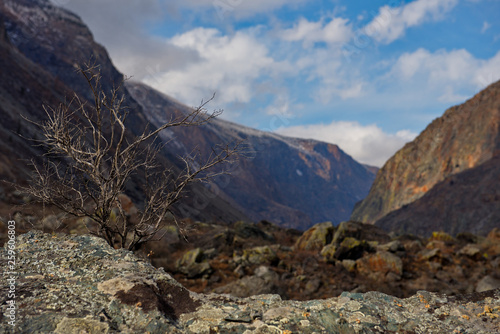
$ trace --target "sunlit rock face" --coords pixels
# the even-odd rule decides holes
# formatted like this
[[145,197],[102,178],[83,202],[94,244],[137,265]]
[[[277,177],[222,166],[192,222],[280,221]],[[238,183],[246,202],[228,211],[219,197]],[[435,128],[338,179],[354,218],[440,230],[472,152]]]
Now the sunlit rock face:
[[[412,142],[407,144],[390,159],[378,173],[368,196],[354,209],[351,219],[370,223],[374,223],[391,212],[402,208],[418,200],[428,193],[438,184],[443,188],[442,182],[468,184],[468,186],[455,189],[450,188],[446,199],[442,196],[438,206],[454,207],[459,204],[458,197],[466,195],[471,191],[485,195],[489,194],[498,204],[497,193],[486,192],[482,194],[481,184],[473,185],[471,175],[461,173],[480,166],[494,158],[499,153],[500,143],[500,82],[491,85],[463,104],[448,109],[443,116],[435,120]],[[462,232],[474,226],[473,219],[456,221],[450,219],[442,221],[443,227],[455,225],[452,232]],[[498,185],[499,179],[491,169],[500,168],[491,163],[479,172],[485,174],[485,179]],[[398,231],[398,224],[403,222],[392,219],[391,228]],[[477,202],[471,210],[482,210],[482,205]],[[492,227],[488,224],[482,232],[487,234]],[[431,201],[427,201],[428,205],[433,210]],[[438,219],[445,218],[443,214]]]

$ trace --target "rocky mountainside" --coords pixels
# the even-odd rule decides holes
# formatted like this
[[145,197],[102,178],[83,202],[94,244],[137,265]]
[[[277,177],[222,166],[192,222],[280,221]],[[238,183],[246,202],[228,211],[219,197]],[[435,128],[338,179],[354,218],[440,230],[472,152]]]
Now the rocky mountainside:
[[[261,295],[242,299],[224,295],[193,293],[186,289],[161,269],[156,269],[147,262],[126,251],[112,249],[101,239],[89,236],[57,236],[33,231],[17,237],[16,276],[2,275],[0,326],[2,333],[180,333],[192,334],[228,333],[268,334],[287,333],[461,333],[497,333],[500,325],[500,289],[454,297],[421,291],[406,300],[377,292],[361,293],[344,292],[338,297],[321,300],[297,301],[283,301],[279,295]],[[7,247],[0,251],[1,264],[7,266]],[[9,297],[10,290],[15,291],[15,297]]]
[[495,227],[500,227],[500,154],[478,166],[460,173],[449,176],[444,180],[438,183],[421,198],[401,208],[390,213],[377,221],[376,225],[387,231],[395,231],[399,233],[410,233],[422,236],[427,236],[437,229],[454,235],[466,231],[479,235],[485,235]]
[[[215,180],[218,195],[243,212],[253,221],[268,220],[278,223],[282,226],[305,229],[318,222],[330,220],[337,224],[349,217],[352,208],[368,191],[374,176],[373,170],[358,163],[342,151],[338,146],[312,140],[289,138],[241,126],[224,120],[217,119],[207,125],[196,128],[177,128],[163,134],[163,138],[167,144],[167,150],[178,155],[185,155],[197,148],[203,152],[210,152],[210,148],[220,143],[243,142],[242,159],[229,175]],[[143,106],[145,115],[153,125],[158,125],[168,119],[176,112],[188,113],[189,109],[185,106],[158,92],[142,84],[128,82],[127,87],[133,98]]]
[[[354,208],[351,219],[370,223],[374,223],[391,212],[403,208],[401,212],[407,212],[404,216],[400,213],[392,218],[384,218],[384,225],[399,230],[404,218],[412,216],[414,211],[404,207],[421,198],[438,184],[440,190],[436,190],[429,196],[432,200],[422,201],[410,207],[419,207],[422,212],[426,206],[437,215],[432,219],[434,230],[439,226],[453,232],[474,230],[479,218],[473,217],[475,211],[481,212],[483,218],[499,209],[498,199],[492,189],[500,187],[500,178],[493,176],[498,174],[499,165],[491,160],[500,152],[500,82],[491,85],[463,104],[448,109],[443,116],[435,120],[412,142],[407,144],[388,161],[378,173],[368,196]],[[470,195],[471,188],[474,194],[482,194],[489,197],[487,206],[480,200],[474,200]],[[452,188],[448,187],[449,193],[443,193],[445,183],[456,182],[464,186]],[[478,167],[475,177],[460,173]],[[487,233],[493,221],[488,219],[489,223],[485,223],[481,233]],[[482,173],[485,178],[476,186],[469,181],[478,181]],[[478,189],[479,186],[492,182],[488,189]],[[468,210],[465,217],[458,218],[464,210]],[[430,233],[433,229],[420,229],[421,232]],[[448,212],[456,211],[454,215],[448,216],[444,212]],[[415,215],[411,220],[416,223],[418,219]],[[429,212],[425,217],[434,216]],[[487,166],[477,167],[487,162]],[[463,193],[467,188],[468,194]],[[424,215],[418,214],[423,219]]]
[[[374,178],[373,170],[358,163],[333,144],[287,138],[243,127],[216,119],[212,124],[200,128],[178,129],[163,134],[163,139],[174,138],[165,149],[162,161],[167,167],[182,168],[178,156],[198,150],[203,154],[209,154],[214,145],[244,140],[245,152],[230,177],[220,177],[210,187],[194,186],[187,201],[188,210],[177,210],[194,219],[233,221],[240,219],[254,220],[268,219],[283,225],[306,229],[315,223],[327,220],[337,223],[348,218],[354,204],[366,195]],[[75,93],[84,98],[91,98],[86,82],[75,69],[75,65],[81,65],[90,60],[100,66],[104,89],[108,90],[122,81],[124,77],[113,65],[105,49],[94,41],[91,33],[79,17],[54,5],[48,0],[5,0],[0,3],[0,51],[2,55],[0,62],[2,77],[0,81],[1,114],[0,153],[6,158],[1,161],[0,175],[6,179],[23,182],[27,174],[26,164],[19,161],[41,156],[41,152],[32,147],[30,142],[24,139],[36,136],[36,129],[23,119],[21,115],[37,121],[44,119],[42,104],[53,106],[70,99]],[[130,136],[139,133],[149,123],[156,125],[178,112],[186,112],[189,108],[143,85],[129,82],[122,90],[130,111],[129,122]],[[128,194],[137,204],[142,201],[141,180],[136,178],[128,186]]]

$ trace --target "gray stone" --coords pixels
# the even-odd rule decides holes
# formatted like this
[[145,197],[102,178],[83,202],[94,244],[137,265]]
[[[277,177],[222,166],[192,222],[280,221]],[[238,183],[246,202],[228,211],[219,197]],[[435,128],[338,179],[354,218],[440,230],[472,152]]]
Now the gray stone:
[[[196,294],[185,289],[168,274],[135,256],[131,252],[110,248],[104,240],[91,236],[52,235],[33,231],[17,237],[16,286],[16,301],[20,306],[17,310],[15,328],[8,324],[8,293],[0,294],[0,311],[3,316],[0,326],[0,333],[149,333],[153,334],[270,333],[450,333],[497,333],[500,326],[500,289],[460,296],[447,296],[421,291],[409,298],[401,299],[379,292],[357,293],[344,292],[339,297],[305,301],[282,300],[279,295],[266,294],[242,298],[212,294]],[[262,267],[251,278],[264,283],[272,270]],[[6,264],[8,254],[5,246],[0,252],[0,259]],[[1,278],[4,287],[9,287],[5,273]]]
[[486,291],[500,288],[500,280],[496,279],[491,276],[488,275],[484,277],[477,283],[476,288],[476,292],[482,292]]
[[473,258],[477,258],[481,257],[481,249],[478,245],[472,244],[468,244],[462,248],[458,253],[458,254],[467,256]]

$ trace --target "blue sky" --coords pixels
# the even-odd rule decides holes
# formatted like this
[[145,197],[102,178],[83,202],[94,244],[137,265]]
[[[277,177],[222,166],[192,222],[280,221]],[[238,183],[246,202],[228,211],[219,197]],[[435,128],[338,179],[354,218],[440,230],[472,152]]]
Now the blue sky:
[[487,85],[500,79],[500,0],[416,0],[412,1],[276,0],[53,0],[80,15],[94,33],[96,40],[107,48],[114,62],[122,72],[193,107],[216,91],[217,96],[211,107],[224,109],[223,118],[251,127],[288,135],[317,139],[335,143],[359,161],[380,166],[407,141],[411,140],[448,107],[465,101]]

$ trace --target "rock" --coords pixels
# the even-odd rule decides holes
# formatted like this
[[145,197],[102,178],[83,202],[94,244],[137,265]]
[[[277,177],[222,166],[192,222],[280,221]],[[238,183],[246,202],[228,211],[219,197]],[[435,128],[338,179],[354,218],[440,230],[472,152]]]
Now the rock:
[[439,241],[443,241],[447,243],[455,243],[457,240],[447,233],[442,231],[437,231],[439,232],[434,231],[436,232],[433,232],[431,238],[430,236],[430,241],[436,240]]
[[395,240],[388,243],[381,245],[379,245],[376,247],[378,250],[389,251],[394,253],[398,251],[404,251],[405,249],[402,243],[398,240]]
[[53,332],[56,334],[89,333],[100,333],[107,334],[109,331],[109,324],[94,320],[89,316],[85,318],[63,318],[61,322],[58,323],[55,331]]
[[256,270],[255,268],[254,274],[258,277],[262,278],[267,281],[271,281],[279,278],[279,275],[268,267],[266,266],[259,266]]
[[335,263],[337,259],[335,257],[336,245],[332,244],[328,244],[321,250],[320,254],[324,259],[327,262],[331,263]]
[[[357,293],[344,292],[338,297],[300,302],[283,300],[277,295],[267,294],[243,298],[212,294],[197,294],[187,290],[161,269],[156,269],[130,252],[111,248],[101,239],[91,236],[52,235],[33,231],[17,237],[16,286],[16,301],[19,305],[16,316],[16,328],[7,323],[8,293],[0,294],[0,313],[4,318],[0,323],[0,332],[8,334],[21,333],[145,333],[157,334],[264,333],[431,333],[452,333],[457,330],[464,333],[497,333],[500,323],[500,289],[467,295],[448,296],[422,291],[409,298],[401,299],[379,292]],[[255,270],[256,274],[246,278],[254,281],[245,286],[259,292],[268,278],[277,280],[271,269],[262,267]],[[0,259],[6,264],[8,254],[5,246],[0,252]],[[7,288],[9,276],[4,274],[1,278],[3,286]],[[318,282],[311,282],[312,290]],[[387,256],[395,256],[387,251]]]
[[361,258],[364,254],[366,252],[372,249],[369,243],[364,240],[361,241],[351,237],[347,237],[343,239],[339,246],[335,248],[334,258],[339,260],[350,259],[355,260]]
[[268,246],[262,246],[243,250],[243,253],[241,257],[241,261],[251,264],[271,264],[275,265],[279,260],[276,251],[272,247]]
[[331,222],[323,222],[315,225],[303,233],[303,235],[296,241],[295,248],[297,250],[305,250],[307,251],[320,250],[331,242],[333,237],[333,233],[335,232],[335,228]]
[[360,259],[356,261],[356,265],[357,271],[361,274],[375,279],[380,278],[384,278],[390,273],[392,273],[399,277],[403,274],[403,264],[401,259],[392,253],[385,251],[378,251],[373,254],[369,254]]
[[208,262],[204,257],[203,251],[199,248],[198,248],[185,252],[182,258],[178,260],[177,265],[177,269],[181,272],[185,274],[189,278],[193,278],[201,276],[210,274],[213,270]]
[[236,297],[248,297],[254,295],[274,293],[280,292],[277,284],[276,284],[279,279],[279,275],[265,266],[260,266],[255,271],[254,275],[250,276],[246,276],[238,280],[232,282],[224,286],[215,289],[214,292],[219,293],[229,294]]
[[477,283],[475,291],[478,292],[482,292],[495,289],[499,289],[500,287],[500,280],[496,279],[491,276],[488,275],[484,277]]
[[458,254],[467,256],[468,257],[478,260],[482,256],[481,254],[481,250],[479,246],[474,244],[468,244],[462,248],[458,253]]
[[62,223],[58,217],[59,216],[53,215],[48,215],[41,220],[40,225],[41,223],[41,228],[45,230],[54,231],[61,227]]
[[311,295],[319,290],[320,287],[322,283],[320,279],[316,278],[314,278],[308,281],[307,281],[305,286],[304,293],[307,295]]
[[275,241],[273,235],[266,232],[256,226],[255,224],[242,221],[235,222],[233,227],[235,234],[243,238],[254,238],[261,239],[273,242]]
[[355,272],[356,268],[356,261],[348,259],[346,259],[341,262],[343,267],[349,272]]
[[426,261],[428,261],[436,258],[440,258],[441,256],[441,250],[438,248],[434,248],[432,249],[424,249],[420,252],[417,254],[421,257],[420,258]]
[[376,241],[380,243],[386,243],[392,240],[391,239],[388,234],[378,227],[374,225],[369,224],[365,224],[358,222],[350,221],[340,223],[333,237],[332,243],[339,245],[345,238],[350,237],[360,240],[371,241]]
[[493,241],[500,241],[500,228],[494,228],[488,233],[487,238],[488,240]]

